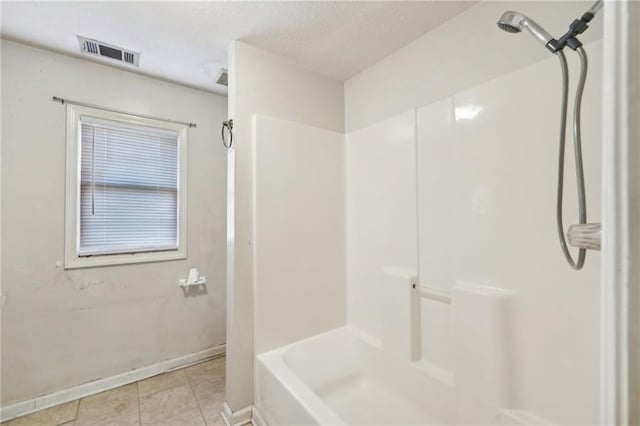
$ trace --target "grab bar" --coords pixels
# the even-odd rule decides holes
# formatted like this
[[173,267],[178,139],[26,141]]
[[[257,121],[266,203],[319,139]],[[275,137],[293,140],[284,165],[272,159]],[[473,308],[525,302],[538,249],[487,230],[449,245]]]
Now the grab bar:
[[450,291],[440,289],[428,286],[423,286],[416,283],[412,283],[412,288],[417,290],[420,294],[422,296],[428,299],[437,301],[448,304],[452,304],[452,296]]

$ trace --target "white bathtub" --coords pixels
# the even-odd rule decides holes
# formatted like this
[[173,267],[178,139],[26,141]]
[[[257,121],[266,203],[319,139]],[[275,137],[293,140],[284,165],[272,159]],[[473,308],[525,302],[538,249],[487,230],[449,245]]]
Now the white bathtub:
[[342,327],[257,356],[256,370],[256,408],[263,422],[269,425],[421,425],[450,424],[452,416],[452,391],[451,386],[429,375],[407,362],[396,362],[374,345],[366,342],[353,329]]

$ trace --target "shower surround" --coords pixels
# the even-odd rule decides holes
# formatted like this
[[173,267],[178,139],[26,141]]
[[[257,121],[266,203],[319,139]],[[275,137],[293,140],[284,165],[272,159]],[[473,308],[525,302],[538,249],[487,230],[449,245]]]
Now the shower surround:
[[[244,140],[250,156],[252,219],[251,223],[253,327],[249,337],[253,350],[253,416],[256,422],[270,424],[545,424],[598,424],[598,341],[599,258],[590,252],[584,270],[577,273],[567,266],[558,245],[555,225],[558,89],[557,60],[531,40],[512,40],[495,27],[495,21],[510,4],[483,2],[344,83],[345,132],[304,117],[313,105],[301,93],[329,82],[312,73],[296,79],[295,111],[286,111],[280,102],[271,108],[245,108],[252,130]],[[583,102],[583,139],[589,221],[600,221],[600,66],[592,66]],[[542,3],[517,3],[518,8],[554,31],[585,8],[586,3],[559,3],[552,11]],[[464,27],[476,31],[490,61],[473,64],[475,51],[459,58],[437,43],[444,39],[458,40]],[[569,181],[565,193],[565,223],[576,222],[575,186]],[[602,63],[597,26],[584,44],[592,64]],[[231,106],[249,96],[239,83],[230,89]],[[266,56],[238,44],[234,55],[265,60]],[[281,67],[295,67],[270,55],[267,59]],[[326,97],[319,96],[313,108],[330,105]],[[573,164],[568,163],[567,177],[574,175]],[[570,55],[570,67],[577,67],[577,59]]]

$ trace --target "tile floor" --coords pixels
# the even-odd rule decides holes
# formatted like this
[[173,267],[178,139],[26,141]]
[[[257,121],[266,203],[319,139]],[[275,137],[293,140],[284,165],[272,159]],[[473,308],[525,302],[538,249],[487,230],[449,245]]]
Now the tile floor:
[[220,426],[224,424],[220,414],[224,400],[225,378],[225,357],[220,357],[177,370],[152,377],[127,385],[57,406],[3,423],[2,426],[192,426]]

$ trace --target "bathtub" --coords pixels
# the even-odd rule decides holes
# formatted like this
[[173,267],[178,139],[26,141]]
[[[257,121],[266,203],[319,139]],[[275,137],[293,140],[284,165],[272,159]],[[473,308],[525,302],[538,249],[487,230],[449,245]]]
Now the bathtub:
[[442,381],[411,363],[395,360],[351,327],[341,327],[259,355],[256,361],[255,403],[257,422],[273,426],[285,425],[422,425],[451,424],[452,402],[452,389],[450,384]]

